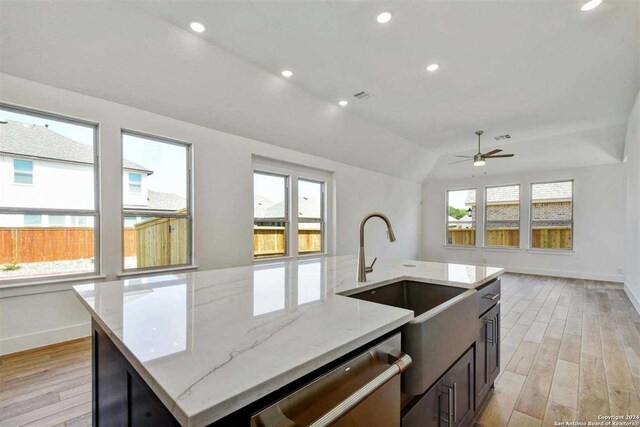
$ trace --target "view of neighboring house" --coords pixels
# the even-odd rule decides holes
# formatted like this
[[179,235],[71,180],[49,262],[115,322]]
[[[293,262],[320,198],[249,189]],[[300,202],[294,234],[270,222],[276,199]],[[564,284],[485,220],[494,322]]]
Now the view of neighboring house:
[[[572,186],[565,182],[557,182],[540,185],[533,185],[532,190],[532,203],[534,215],[534,219],[547,220],[545,225],[560,225],[564,222],[572,219]],[[491,200],[485,201],[487,219],[498,222],[503,221],[507,223],[519,219],[520,203],[519,186],[504,186],[502,187],[491,187]],[[473,210],[471,216],[475,219],[477,213],[475,195],[468,193],[465,205]]]
[[[63,209],[92,209],[94,185],[93,169],[94,157],[92,146],[74,141],[44,126],[12,121],[0,124],[0,192],[3,206],[16,206],[36,208]],[[127,159],[123,159],[123,201],[125,208],[160,210],[176,210],[185,207],[185,198],[175,194],[156,192],[148,188],[147,180],[154,172]],[[3,215],[0,227],[23,227],[27,226],[56,227],[76,227],[91,226],[92,217],[49,215],[11,215]],[[73,191],[60,192],[60,188],[73,188]]]

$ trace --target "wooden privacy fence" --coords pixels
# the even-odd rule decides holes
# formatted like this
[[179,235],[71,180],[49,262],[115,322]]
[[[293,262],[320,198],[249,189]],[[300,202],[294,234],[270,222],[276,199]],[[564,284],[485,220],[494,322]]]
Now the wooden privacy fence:
[[65,260],[90,259],[94,257],[94,229],[89,227],[0,227],[0,264],[15,263],[40,262]]
[[[258,258],[265,257],[282,255],[286,254],[285,231],[283,227],[258,226],[254,228],[254,256]],[[318,252],[322,250],[322,235],[321,230],[307,230],[303,229],[298,231],[298,249],[300,253],[305,253]]]
[[[533,227],[532,234],[531,247],[545,249],[569,249],[572,247],[571,240],[571,227],[565,226],[547,226],[543,227]],[[495,228],[487,230],[485,237],[486,241],[485,246],[519,246],[519,229],[509,228]],[[475,245],[476,230],[472,228],[460,228],[458,229],[449,229],[449,244],[458,245]]]
[[[166,265],[178,265],[187,263],[187,218],[154,218],[139,223],[135,225],[135,240],[131,243],[135,244],[135,253],[138,268],[150,267]],[[127,243],[125,238],[125,249]]]

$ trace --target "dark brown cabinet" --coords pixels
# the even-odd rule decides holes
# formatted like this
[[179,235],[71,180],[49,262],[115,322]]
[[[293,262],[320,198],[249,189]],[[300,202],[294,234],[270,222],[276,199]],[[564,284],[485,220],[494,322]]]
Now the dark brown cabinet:
[[417,427],[462,426],[469,425],[474,415],[475,390],[474,385],[474,359],[473,348],[471,348],[449,369],[445,375],[424,394],[402,418],[402,427]]
[[500,305],[497,304],[482,316],[479,319],[479,335],[476,344],[476,373],[475,377],[476,399],[476,410],[482,404],[491,387],[500,371]]

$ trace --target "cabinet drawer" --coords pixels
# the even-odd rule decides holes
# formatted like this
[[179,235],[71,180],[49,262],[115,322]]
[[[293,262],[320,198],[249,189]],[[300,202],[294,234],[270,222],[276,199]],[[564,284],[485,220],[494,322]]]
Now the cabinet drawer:
[[478,290],[478,315],[481,316],[488,310],[497,303],[500,299],[501,287],[500,280],[496,279]]

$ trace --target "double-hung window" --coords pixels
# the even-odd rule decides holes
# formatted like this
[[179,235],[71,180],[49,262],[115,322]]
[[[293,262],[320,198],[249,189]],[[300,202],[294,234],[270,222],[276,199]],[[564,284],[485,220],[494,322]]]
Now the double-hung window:
[[253,253],[255,259],[305,255],[327,253],[327,201],[326,188],[330,178],[329,174],[295,165],[283,165],[263,159],[254,166],[254,218]]
[[571,250],[573,246],[573,180],[556,182],[538,183],[531,184],[530,248],[537,249]]
[[191,144],[183,142],[127,131],[122,131],[122,152],[123,202],[122,219],[123,230],[122,265],[123,271],[133,271],[153,269],[166,269],[192,265],[191,160]]
[[129,192],[134,193],[141,193],[142,189],[142,177],[141,173],[131,172],[128,173],[129,188]]
[[486,187],[485,192],[485,234],[484,243],[485,247],[505,247],[518,248],[520,244],[520,185],[511,185],[507,186]]
[[451,190],[447,191],[446,201],[447,209],[446,213],[447,217],[446,244],[454,246],[476,246],[476,189],[465,189],[463,190]]
[[[0,281],[32,281],[36,279],[84,276],[98,273],[100,269],[99,236],[97,137],[97,124],[0,104],[0,171],[4,169],[7,173],[0,173],[0,242],[5,242],[0,247]],[[83,226],[72,225],[82,220]]]
[[14,184],[33,184],[33,160],[28,160],[24,159],[15,158],[13,159],[14,177]]

